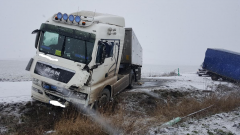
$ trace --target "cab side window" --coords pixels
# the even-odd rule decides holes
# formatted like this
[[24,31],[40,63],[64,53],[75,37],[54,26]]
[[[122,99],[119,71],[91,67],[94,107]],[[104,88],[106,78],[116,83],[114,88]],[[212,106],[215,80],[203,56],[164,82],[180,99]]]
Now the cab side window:
[[99,63],[100,65],[101,62],[103,50],[103,45],[98,45],[98,51],[96,59],[96,63]]
[[98,45],[98,49],[96,59],[96,63],[101,64],[105,61],[102,59],[104,59],[108,58],[113,57],[114,42],[100,41],[99,41]]
[[106,43],[106,58],[113,57],[113,46],[114,46],[113,42],[108,42],[110,43]]

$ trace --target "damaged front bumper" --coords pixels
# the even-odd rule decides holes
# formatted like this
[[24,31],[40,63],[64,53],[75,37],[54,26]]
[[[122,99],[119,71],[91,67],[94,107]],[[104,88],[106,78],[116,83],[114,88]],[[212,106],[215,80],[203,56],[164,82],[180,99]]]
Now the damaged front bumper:
[[[78,105],[84,105],[85,108],[87,106],[89,101],[89,97],[88,94],[80,92],[78,92],[62,88],[61,89],[57,91],[52,89],[46,89],[43,87],[37,85],[33,83],[32,86],[32,91],[31,89],[32,97],[33,99],[46,103],[50,103],[51,105],[50,101],[56,101],[65,106],[68,106],[70,102]],[[54,85],[50,85],[48,86],[52,86]]]

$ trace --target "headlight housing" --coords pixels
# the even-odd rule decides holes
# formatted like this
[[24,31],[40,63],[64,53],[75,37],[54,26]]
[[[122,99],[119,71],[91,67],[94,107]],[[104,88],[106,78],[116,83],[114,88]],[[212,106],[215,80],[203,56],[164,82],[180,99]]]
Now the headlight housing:
[[83,93],[79,92],[75,92],[73,93],[75,98],[83,100],[86,100],[88,96],[88,94]]
[[40,94],[42,94],[44,93],[40,90],[36,88],[32,87],[32,90]]
[[33,78],[32,83],[36,85],[41,87],[42,82],[39,80],[35,78]]

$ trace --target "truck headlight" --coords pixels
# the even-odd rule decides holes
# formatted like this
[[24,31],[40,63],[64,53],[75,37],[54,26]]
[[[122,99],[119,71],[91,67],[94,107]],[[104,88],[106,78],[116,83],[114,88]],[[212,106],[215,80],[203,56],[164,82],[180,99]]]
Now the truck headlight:
[[44,93],[40,90],[36,88],[32,87],[32,90],[40,94],[42,94]]
[[32,81],[33,83],[34,84],[41,87],[41,81],[35,78],[34,77]]
[[88,96],[89,95],[84,93],[78,92],[74,92],[73,95],[74,93],[74,97],[79,99],[84,100],[82,99],[86,100]]

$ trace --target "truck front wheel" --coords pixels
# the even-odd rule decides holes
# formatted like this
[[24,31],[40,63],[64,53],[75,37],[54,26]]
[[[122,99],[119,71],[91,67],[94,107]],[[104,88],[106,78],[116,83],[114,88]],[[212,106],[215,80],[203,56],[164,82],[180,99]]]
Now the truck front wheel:
[[97,111],[99,108],[102,108],[109,102],[110,98],[110,93],[109,89],[105,88],[104,88],[100,95],[100,96],[97,102],[95,103],[94,107]]

